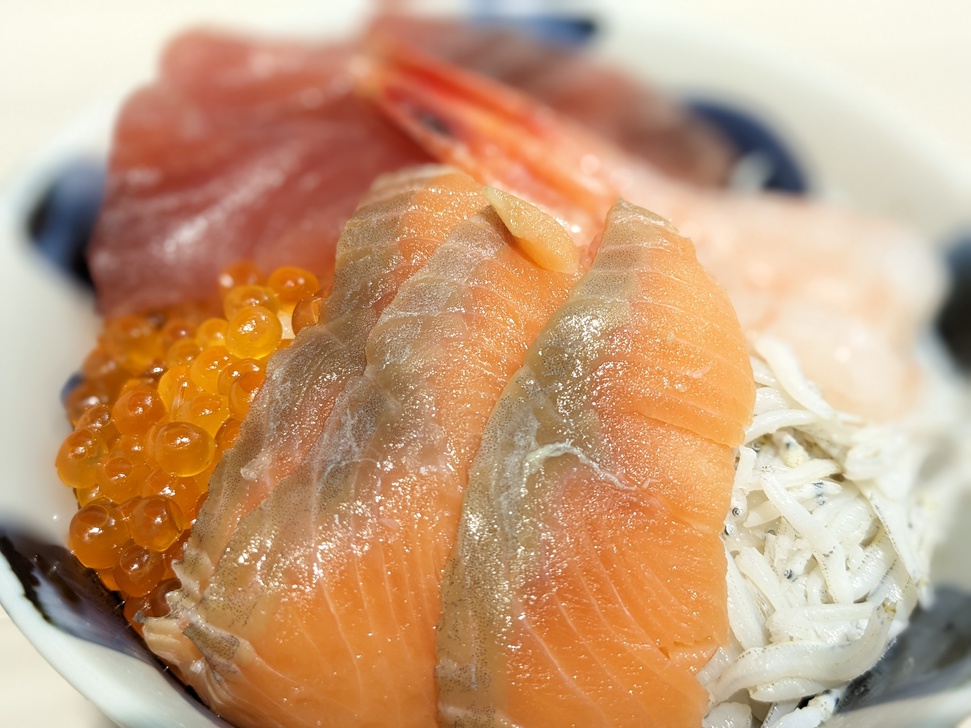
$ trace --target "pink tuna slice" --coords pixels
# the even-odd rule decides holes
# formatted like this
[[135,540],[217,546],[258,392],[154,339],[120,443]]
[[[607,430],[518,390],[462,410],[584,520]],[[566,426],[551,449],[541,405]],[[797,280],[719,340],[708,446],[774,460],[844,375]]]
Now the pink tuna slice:
[[90,265],[103,315],[159,309],[188,300],[211,298],[218,273],[233,261],[250,259],[267,272],[283,264],[307,267],[328,281],[332,273],[336,240],[343,225],[375,178],[381,173],[428,161],[430,157],[351,90],[347,67],[353,53],[349,46],[328,46],[251,40],[199,31],[176,38],[164,55],[158,80],[129,99],[120,115],[110,159],[107,194],[90,253]]

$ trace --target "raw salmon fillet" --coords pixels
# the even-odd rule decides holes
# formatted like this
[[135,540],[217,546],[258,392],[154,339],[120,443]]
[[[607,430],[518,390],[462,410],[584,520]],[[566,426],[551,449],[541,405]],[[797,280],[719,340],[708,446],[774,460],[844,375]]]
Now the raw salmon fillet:
[[113,138],[106,194],[88,260],[103,315],[149,310],[215,295],[214,281],[221,270],[239,259],[251,259],[267,272],[283,265],[299,265],[318,273],[325,284],[334,266],[334,247],[342,227],[378,174],[431,160],[427,154],[351,92],[347,68],[351,47],[262,41],[198,31],[175,39],[164,54],[158,80],[129,99],[122,110]]
[[[171,615],[145,624],[148,646],[176,668],[214,710],[240,726],[429,726],[436,722],[434,629],[440,614],[440,578],[456,533],[466,476],[489,412],[535,336],[566,296],[577,275],[544,270],[524,256],[497,213],[485,204],[476,213],[420,206],[417,200],[396,206],[401,222],[385,224],[358,213],[339,243],[335,290],[320,325],[302,332],[287,351],[293,363],[311,352],[321,367],[340,369],[338,390],[328,377],[313,376],[326,404],[313,415],[315,440],[277,468],[273,452],[268,468],[248,443],[237,447],[217,473],[212,494],[194,527],[180,576],[188,584],[171,599]],[[265,412],[298,418],[307,379],[290,366],[269,377],[257,403],[262,411],[244,422],[266,442]],[[403,251],[399,230],[409,227],[409,242],[426,260],[403,280],[399,267],[374,264],[375,250]],[[413,216],[427,227],[444,216],[455,229],[441,245],[406,224]],[[362,292],[356,314],[372,325],[350,322],[334,300],[345,286]],[[336,347],[315,342],[332,339],[343,325],[355,331]],[[244,513],[236,504],[240,484],[254,506]],[[252,473],[268,471],[266,483],[249,483]],[[348,248],[347,237],[371,241]],[[327,364],[345,357],[352,365]],[[397,254],[413,262],[419,253]],[[378,317],[373,302],[384,302]],[[440,193],[455,197],[447,184]],[[204,579],[191,573],[201,566]],[[469,179],[453,182],[464,189]]]
[[467,487],[459,535],[442,584],[443,613],[437,641],[439,698],[443,724],[459,726],[699,726],[707,707],[707,693],[694,676],[728,636],[725,553],[720,537],[734,479],[734,449],[740,444],[754,404],[753,377],[742,333],[730,302],[699,265],[692,245],[659,217],[621,201],[609,213],[602,245],[593,265],[530,348],[524,364],[509,383],[491,415]]
[[266,381],[242,426],[238,441],[217,466],[210,483],[210,491],[185,552],[182,580],[183,588],[197,594],[205,589],[216,562],[210,557],[221,554],[243,517],[265,500],[276,484],[301,466],[320,435],[336,400],[350,380],[365,371],[365,343],[383,310],[394,299],[400,285],[419,269],[462,221],[489,205],[478,184],[465,175],[445,167],[430,166],[382,176],[374,185],[342,232],[337,251],[338,272],[320,324],[303,330],[292,345],[274,355],[268,364]]

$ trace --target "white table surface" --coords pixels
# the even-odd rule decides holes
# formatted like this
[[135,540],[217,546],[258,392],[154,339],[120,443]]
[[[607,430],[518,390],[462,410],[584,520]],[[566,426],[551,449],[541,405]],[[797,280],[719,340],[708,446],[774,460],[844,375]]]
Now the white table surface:
[[[29,0],[0,0],[0,186],[24,168],[48,140],[86,109],[150,77],[156,55],[165,38],[187,24],[203,20],[257,25],[296,15],[320,14],[330,0],[211,0],[204,4],[182,0],[149,3],[126,0]],[[657,9],[751,38],[753,43],[768,44],[855,84],[899,108],[899,113],[949,146],[956,157],[971,166],[971,52],[968,47],[971,4],[960,0],[925,0],[918,4],[901,0],[818,0],[802,3],[774,0],[643,0]],[[61,726],[101,728],[110,724],[48,666],[0,610],[0,727]]]

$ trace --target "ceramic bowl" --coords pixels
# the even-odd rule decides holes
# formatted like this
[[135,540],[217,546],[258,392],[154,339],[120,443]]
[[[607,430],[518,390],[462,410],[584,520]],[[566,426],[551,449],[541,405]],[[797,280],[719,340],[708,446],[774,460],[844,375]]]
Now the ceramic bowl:
[[[705,29],[644,13],[629,22],[604,22],[597,51],[683,96],[742,111],[773,130],[800,164],[813,195],[841,200],[861,209],[901,218],[926,232],[932,244],[944,244],[965,226],[971,213],[971,185],[964,170],[939,145],[898,121],[894,111],[873,103],[834,79],[821,77],[804,64]],[[76,508],[71,491],[59,483],[52,462],[61,440],[69,432],[59,400],[60,390],[94,340],[98,325],[89,291],[67,280],[35,251],[28,240],[29,219],[52,179],[76,159],[103,160],[116,107],[109,105],[93,110],[66,132],[0,198],[0,269],[3,273],[4,341],[17,352],[2,357],[3,447],[5,470],[0,486],[0,524],[50,544],[63,544],[70,516]],[[29,640],[68,681],[118,724],[129,726],[210,726],[222,723],[169,678],[133,641],[105,639],[99,644],[54,627],[37,608],[37,602],[57,601],[57,583],[71,583],[74,576],[53,570],[41,579],[50,593],[33,593],[23,585],[24,566],[8,556],[19,546],[6,536],[8,559],[0,558],[0,602]],[[853,725],[931,725],[930,717],[949,725],[971,711],[971,691],[950,692],[950,698],[886,707],[836,720]],[[97,622],[105,616],[95,608],[77,618]],[[123,629],[108,620],[106,631]]]

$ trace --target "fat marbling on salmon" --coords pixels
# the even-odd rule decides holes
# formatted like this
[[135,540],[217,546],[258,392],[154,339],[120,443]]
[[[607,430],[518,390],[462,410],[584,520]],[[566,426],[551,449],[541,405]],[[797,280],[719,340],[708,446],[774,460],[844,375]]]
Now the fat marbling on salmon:
[[458,726],[700,726],[709,696],[694,676],[728,637],[724,548],[720,536],[731,495],[736,447],[741,444],[754,402],[753,376],[741,330],[729,300],[699,265],[692,245],[659,217],[621,201],[610,211],[602,244],[593,265],[530,348],[524,364],[509,383],[490,418],[469,478],[458,539],[442,583],[443,613],[437,642],[440,707],[443,724]]
[[[175,667],[215,710],[241,726],[431,725],[436,721],[434,629],[440,614],[439,578],[455,536],[467,472],[486,420],[506,381],[522,362],[527,347],[567,293],[577,274],[545,271],[526,257],[483,195],[477,211],[465,205],[426,204],[429,197],[464,197],[470,178],[452,173],[416,183],[417,191],[394,202],[364,205],[339,241],[335,289],[318,326],[303,330],[283,356],[278,376],[271,371],[237,447],[217,471],[210,496],[192,532],[169,617],[147,622],[144,633],[151,648]],[[265,467],[260,450],[243,442],[271,442],[265,414],[286,418],[299,413],[308,394],[320,407],[297,458],[279,470]],[[311,380],[287,365],[309,358],[320,360]],[[406,277],[397,265],[374,265],[373,255],[416,263]],[[357,291],[357,302],[341,307],[344,288]],[[444,241],[429,233],[445,224],[452,230]],[[348,325],[352,334],[332,343]],[[241,491],[250,506],[239,509]],[[268,474],[254,483],[254,471]],[[366,324],[348,322],[356,314]]]

